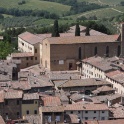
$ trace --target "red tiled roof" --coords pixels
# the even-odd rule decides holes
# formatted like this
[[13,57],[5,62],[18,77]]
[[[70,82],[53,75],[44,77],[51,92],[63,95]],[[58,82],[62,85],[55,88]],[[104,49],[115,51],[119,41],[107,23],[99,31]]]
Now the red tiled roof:
[[78,110],[108,110],[108,108],[106,104],[69,104],[65,107],[65,111]]
[[74,37],[76,36],[66,37],[56,37],[46,38],[49,43],[52,44],[72,44],[87,43],[99,43],[114,42],[118,42],[115,40],[117,40],[115,36],[116,35],[100,35],[96,36],[80,36]]
[[33,57],[34,55],[30,52],[26,52],[22,53],[13,53],[10,55],[14,58],[19,57]]
[[19,90],[16,90],[10,89],[6,91],[5,90],[5,94],[4,98],[7,99],[18,99],[22,98],[23,91]]
[[84,123],[87,122],[86,124],[124,124],[124,119],[120,119],[118,120],[99,120],[101,121],[97,120],[89,120],[84,122],[83,120]]
[[25,95],[24,93],[23,100],[38,100],[39,98],[39,94],[37,93],[26,93]]
[[123,73],[122,72],[118,70],[117,70],[110,72],[106,73],[106,75],[111,77],[112,76],[119,74]]
[[75,123],[79,124],[78,116],[74,114],[68,114],[69,118],[70,116],[71,123],[77,124]]
[[52,106],[48,107],[44,106],[45,107],[41,107],[43,113],[44,112],[64,112],[64,106]]
[[60,98],[59,97],[51,96],[47,96],[43,98],[42,99],[45,107],[46,106],[60,106],[61,104]]
[[28,32],[23,32],[25,33],[20,34],[18,37],[27,42],[31,44],[35,44],[41,42],[41,38],[33,34]]

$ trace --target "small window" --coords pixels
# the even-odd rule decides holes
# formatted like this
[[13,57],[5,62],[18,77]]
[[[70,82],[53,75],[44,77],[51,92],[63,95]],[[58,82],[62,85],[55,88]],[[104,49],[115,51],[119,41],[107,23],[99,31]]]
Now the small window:
[[37,104],[37,101],[35,101],[35,104]]
[[102,113],[105,113],[103,110]]
[[88,120],[88,117],[85,117],[85,120]]
[[71,114],[73,114],[73,111],[71,111]]
[[88,111],[85,111],[85,113],[88,113]]
[[8,105],[8,100],[5,100],[5,105]]
[[34,110],[34,114],[37,114],[37,110]]
[[19,114],[21,113],[17,112],[17,116],[21,115]]
[[29,114],[29,110],[27,110],[26,112],[27,116]]
[[35,60],[37,60],[37,57],[35,57]]
[[31,57],[31,60],[33,60],[33,57]]
[[26,57],[26,60],[28,60],[28,57]]
[[80,114],[80,111],[78,111],[78,114]]
[[96,113],[96,111],[93,112]]
[[19,100],[17,100],[17,105],[19,105]]
[[37,53],[37,49],[35,49],[35,53]]

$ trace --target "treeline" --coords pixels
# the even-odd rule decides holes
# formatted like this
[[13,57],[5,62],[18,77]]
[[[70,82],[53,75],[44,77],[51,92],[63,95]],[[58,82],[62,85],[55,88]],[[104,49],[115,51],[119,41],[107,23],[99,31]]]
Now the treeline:
[[71,7],[70,11],[65,14],[67,15],[76,14],[88,11],[96,9],[104,8],[107,6],[102,6],[94,3],[90,3],[83,1],[85,2],[79,2],[76,0],[45,0],[43,1],[57,2],[62,4],[71,6]]
[[112,34],[110,30],[104,25],[99,22],[99,24],[97,21],[97,23],[94,21],[86,21],[79,23],[84,26],[88,27],[95,30],[109,35]]
[[49,19],[58,19],[59,17],[60,16],[54,13],[51,13],[47,11],[43,10],[21,10],[16,8],[12,8],[8,9],[0,7],[0,14],[6,14],[15,16],[19,17],[20,16],[34,16],[41,17]]
[[21,16],[23,17],[18,17],[8,18],[4,19],[1,23],[4,28],[13,27],[26,27],[24,26],[28,27],[26,26],[32,26],[34,22],[40,19],[40,17],[35,17],[31,16],[27,17],[28,16]]

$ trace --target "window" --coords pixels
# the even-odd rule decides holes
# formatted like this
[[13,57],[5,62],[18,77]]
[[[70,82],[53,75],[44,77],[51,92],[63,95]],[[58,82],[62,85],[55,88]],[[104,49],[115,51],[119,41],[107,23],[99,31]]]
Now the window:
[[19,105],[19,100],[17,100],[17,105]]
[[37,60],[37,57],[35,57],[35,60]]
[[34,110],[34,114],[37,114],[37,110]]
[[69,70],[72,70],[73,64],[71,63],[69,63]]
[[88,117],[85,117],[85,120],[88,120]]
[[73,111],[69,112],[72,114],[73,114]]
[[19,114],[21,113],[17,112],[17,116],[21,115]]
[[81,59],[81,47],[79,47],[78,52],[78,58]]
[[37,101],[35,101],[35,104],[37,104]]
[[5,100],[5,105],[8,105],[8,100]]
[[105,113],[103,110],[102,113]]
[[97,117],[93,117],[94,121],[96,118]]
[[27,115],[29,114],[29,110],[26,111]]
[[26,57],[26,60],[28,60],[28,57]]
[[117,56],[119,57],[121,53],[121,49],[120,44],[117,49]]
[[22,42],[23,47],[24,45],[24,43]]
[[109,57],[109,46],[107,46],[106,49],[106,57]]
[[96,113],[96,111],[93,112]]
[[31,60],[33,60],[33,57],[31,57]]
[[94,50],[94,55],[97,55],[97,47],[95,47]]
[[88,113],[88,111],[85,111],[85,113]]
[[78,114],[80,114],[80,111],[78,111]]
[[37,53],[37,49],[35,49],[35,53]]

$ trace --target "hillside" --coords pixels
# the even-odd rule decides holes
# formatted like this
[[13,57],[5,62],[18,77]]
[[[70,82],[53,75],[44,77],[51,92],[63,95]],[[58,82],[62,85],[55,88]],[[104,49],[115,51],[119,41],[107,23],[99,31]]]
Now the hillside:
[[[114,23],[115,19],[117,22],[119,19],[120,18],[120,21],[124,21],[123,20],[119,17],[123,15],[124,11],[124,6],[120,6],[122,5],[120,3],[123,1],[124,3],[124,0],[78,0],[52,0],[9,0],[9,2],[8,4],[8,0],[0,0],[0,14],[4,15],[2,19],[0,19],[0,28],[3,28],[3,31],[5,28],[9,28],[16,27],[14,28],[21,27],[29,27],[34,28],[39,27],[51,26],[56,18],[58,19],[60,24],[72,24],[76,22],[78,18],[81,22],[82,21],[84,20],[81,18],[85,18],[87,21],[90,20],[100,21],[106,19],[114,21],[109,23]],[[14,9],[12,8],[16,8],[16,10]],[[21,3],[24,2],[23,4]],[[6,10],[1,10],[4,9]],[[32,10],[34,11],[29,11]]]
[[0,7],[9,8],[17,8],[23,10],[32,10],[30,9],[35,10],[45,10],[50,12],[53,13],[61,14],[66,12],[70,10],[70,6],[66,5],[58,4],[60,3],[50,2],[39,0],[25,0],[26,3],[21,5],[18,4],[19,1],[22,1],[20,0],[9,0],[9,4],[8,5],[8,0],[0,0]]

